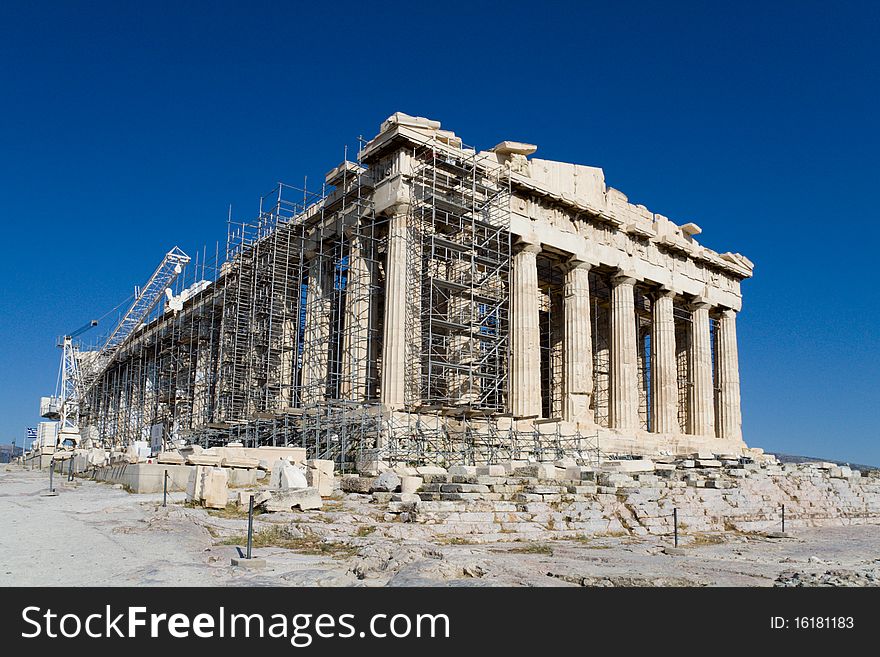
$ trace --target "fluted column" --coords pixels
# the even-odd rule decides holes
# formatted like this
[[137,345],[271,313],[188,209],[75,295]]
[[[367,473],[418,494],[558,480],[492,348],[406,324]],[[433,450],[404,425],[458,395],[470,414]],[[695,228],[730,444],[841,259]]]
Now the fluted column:
[[405,401],[406,349],[406,296],[407,274],[407,220],[410,206],[406,204],[399,204],[393,207],[389,222],[385,274],[385,296],[381,388],[381,403],[396,409],[403,408]]
[[564,393],[563,416],[566,421],[592,423],[594,419],[590,408],[593,389],[593,369],[589,278],[591,264],[572,260],[570,269],[566,272],[564,284],[564,345],[563,362],[564,376]]
[[714,396],[712,372],[712,360],[709,311],[710,305],[702,302],[693,304],[691,340],[692,386],[692,434],[703,436],[714,436]]
[[718,327],[718,336],[716,352],[719,394],[718,405],[718,437],[742,442],[742,426],[740,385],[736,323],[736,312],[732,310],[723,310]]
[[675,329],[673,310],[674,292],[662,289],[657,295],[653,304],[652,328],[653,384],[654,399],[653,404],[654,432],[675,434],[680,432],[678,417],[678,394]]
[[348,267],[345,299],[340,391],[340,397],[357,401],[365,400],[367,393],[366,389],[370,364],[369,359],[371,281],[369,265],[363,251],[362,239],[353,228],[349,233]]
[[536,258],[541,249],[539,244],[523,244],[513,255],[510,274],[511,306],[510,337],[511,341],[510,384],[509,396],[510,400],[510,412],[515,416],[524,417],[541,415],[540,344],[538,283]]
[[623,273],[612,278],[611,305],[611,393],[610,423],[613,428],[635,431],[639,426],[636,327],[634,303],[634,278]]
[[327,283],[323,259],[320,254],[315,254],[309,264],[307,288],[301,383],[301,398],[304,405],[318,403],[324,399],[327,383],[330,328],[329,305],[325,298],[327,291]]

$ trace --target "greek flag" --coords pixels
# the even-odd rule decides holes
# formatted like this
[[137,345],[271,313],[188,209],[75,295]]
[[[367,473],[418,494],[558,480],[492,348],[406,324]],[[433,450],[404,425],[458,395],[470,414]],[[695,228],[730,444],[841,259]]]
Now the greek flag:
[[27,440],[37,440],[37,427],[27,427],[26,430],[26,436]]

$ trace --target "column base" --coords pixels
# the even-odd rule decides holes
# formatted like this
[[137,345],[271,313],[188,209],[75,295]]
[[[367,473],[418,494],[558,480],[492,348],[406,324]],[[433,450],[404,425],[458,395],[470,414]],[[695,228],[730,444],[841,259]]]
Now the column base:
[[744,441],[721,439],[714,436],[703,436],[675,433],[662,434],[639,430],[634,432],[603,428],[598,428],[599,448],[602,452],[616,454],[628,454],[644,456],[680,456],[703,452],[739,458],[749,448]]

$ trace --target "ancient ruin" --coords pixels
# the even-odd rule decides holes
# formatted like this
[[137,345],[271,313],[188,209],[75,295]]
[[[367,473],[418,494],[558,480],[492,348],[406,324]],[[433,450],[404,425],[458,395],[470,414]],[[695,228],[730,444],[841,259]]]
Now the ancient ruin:
[[174,285],[155,308],[136,308],[140,321],[111,339],[113,351],[79,349],[73,359],[80,375],[75,427],[85,446],[119,449],[146,440],[154,453],[186,445],[300,446],[310,458],[355,464],[396,463],[474,466],[520,460],[543,461],[570,458],[582,463],[618,456],[684,455],[700,451],[737,457],[744,454],[735,320],[742,305],[740,282],[752,275],[753,264],[739,253],[712,251],[695,241],[702,229],[694,223],[679,224],[627,199],[623,193],[606,185],[603,169],[536,158],[534,145],[507,140],[484,152],[470,148],[436,121],[397,113],[385,120],[376,138],[362,142],[356,162],[347,159],[328,173],[319,194],[282,184],[262,199],[255,222],[231,223],[225,253],[174,256]]

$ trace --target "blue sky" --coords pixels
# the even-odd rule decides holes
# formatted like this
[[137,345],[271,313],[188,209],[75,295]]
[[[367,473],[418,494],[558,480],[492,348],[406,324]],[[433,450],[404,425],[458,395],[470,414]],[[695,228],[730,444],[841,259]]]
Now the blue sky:
[[0,442],[21,441],[26,426],[36,424],[38,396],[54,391],[59,357],[54,338],[115,306],[146,278],[174,243],[191,253],[225,238],[227,207],[244,220],[255,213],[258,197],[279,180],[299,184],[305,175],[317,182],[361,136],[373,136],[382,120],[396,110],[435,118],[480,149],[509,138],[539,144],[538,156],[604,167],[607,182],[656,212],[703,226],[702,243],[721,251],[740,251],[756,263],[755,278],[746,282],[739,330],[746,441],[772,450],[880,464],[878,361],[878,292],[873,280],[878,239],[878,106],[880,99],[880,13],[869,3],[591,3],[376,3],[130,3],[3,3],[0,7],[0,212],[3,240],[0,334]]

